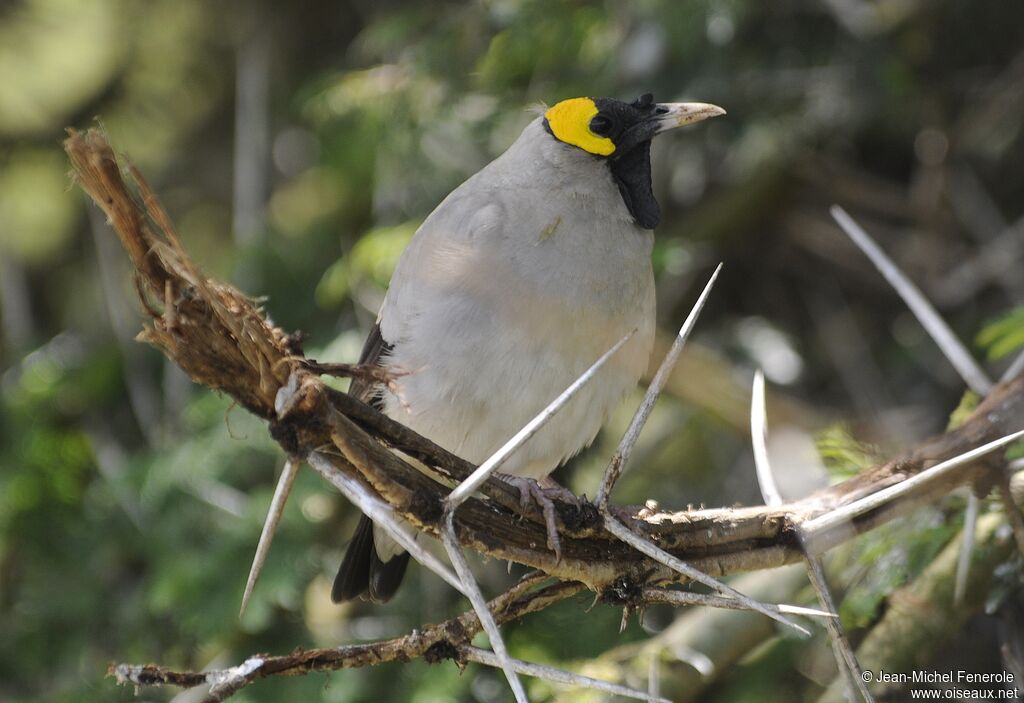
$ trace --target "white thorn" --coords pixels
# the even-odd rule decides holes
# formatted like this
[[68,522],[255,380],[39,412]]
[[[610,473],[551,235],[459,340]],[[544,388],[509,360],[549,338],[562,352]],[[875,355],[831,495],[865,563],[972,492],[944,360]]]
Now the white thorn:
[[765,504],[769,506],[777,506],[783,503],[782,499],[774,479],[767,450],[767,426],[764,375],[759,367],[755,373],[752,391],[751,407],[750,411],[751,437],[757,479]]
[[719,263],[698,299],[691,310],[648,388],[641,404],[637,410],[606,470],[594,502],[601,506],[606,505],[611,490],[624,469],[634,446],[660,394],[672,371],[718,277],[723,265]]
[[1024,372],[1024,351],[1021,351],[1017,357],[1012,361],[1010,365],[1003,374],[1000,379],[1000,383],[1007,383],[1013,380]]
[[621,339],[600,357],[594,364],[490,457],[486,460],[468,477],[452,490],[445,500],[447,511],[457,507],[475,491],[520,447],[557,413],[581,389],[591,380],[604,365],[635,333],[636,328]]
[[[725,609],[740,610],[753,610],[748,606],[735,598],[711,594],[694,593],[689,591],[671,590],[659,588],[645,588],[642,593],[642,599],[646,602],[661,602],[676,605],[700,605]],[[764,604],[767,608],[776,609],[781,613],[819,618],[837,618],[836,614],[815,608],[783,604]]]
[[457,540],[454,529],[454,514],[450,509],[445,516],[445,521],[441,531],[442,542],[455,569],[463,585],[463,592],[470,601],[490,641],[491,647],[502,669],[518,703],[528,703],[527,696],[510,658],[499,628],[493,617]]
[[306,462],[333,485],[352,503],[379,526],[416,560],[445,581],[456,590],[465,595],[465,591],[461,581],[453,572],[432,553],[417,542],[415,532],[412,527],[398,517],[394,509],[356,479],[347,475],[339,469],[322,453],[314,451],[307,456]]
[[984,371],[921,292],[905,275],[864,230],[839,205],[833,205],[830,210],[831,215],[844,231],[869,258],[901,297],[970,389],[984,397],[988,394],[993,384]]
[[[519,673],[563,684],[604,691],[615,695],[660,703],[671,703],[668,699],[652,696],[647,693],[616,684],[551,667],[511,658],[510,661],[514,669]],[[465,645],[459,650],[468,660],[497,668],[501,667],[499,658],[491,651]]]
[[964,524],[955,580],[954,585],[954,604],[959,606],[962,602],[966,592],[967,581],[969,574],[980,500],[973,490],[968,487],[968,499],[964,516]]
[[957,467],[970,463],[982,456],[1007,445],[1024,436],[1024,431],[1019,431],[1000,438],[940,463],[901,482],[805,522],[801,526],[809,537],[813,538],[816,534],[845,523],[864,513],[882,506],[939,478]]
[[[873,703],[874,699],[868,688],[859,662],[839,619],[826,619],[825,624],[830,638],[833,651],[840,673],[844,678],[848,691],[848,699],[853,702],[855,690],[859,692],[865,702]],[[822,606],[833,614],[836,610],[834,600],[828,585],[820,559],[805,549],[804,552],[809,580],[817,595]],[[798,534],[803,544],[803,533],[800,527],[797,527]]]
[[657,649],[652,649],[650,653],[648,677],[648,685],[647,700],[651,701],[658,700],[660,696],[660,658]]
[[274,536],[298,472],[299,462],[289,457],[285,462],[273,495],[253,559],[245,588],[239,613],[239,618],[243,615],[253,592],[257,580],[263,568]]

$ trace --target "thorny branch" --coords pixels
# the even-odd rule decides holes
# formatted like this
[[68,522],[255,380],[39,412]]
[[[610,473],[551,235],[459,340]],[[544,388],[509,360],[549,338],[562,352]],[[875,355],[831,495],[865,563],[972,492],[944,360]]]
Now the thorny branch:
[[[269,423],[270,432],[289,456],[301,458],[318,449],[335,455],[337,468],[372,490],[418,531],[439,535],[448,485],[468,477],[475,467],[366,405],[319,382],[314,363],[303,358],[300,336],[288,334],[268,321],[257,303],[229,285],[207,278],[187,257],[168,217],[141,175],[129,165],[126,169],[142,201],[129,190],[113,152],[102,133],[71,131],[65,145],[78,182],[107,216],[133,263],[138,295],[150,318],[138,339],[157,346],[196,382],[225,393]],[[793,527],[911,478],[934,465],[1024,427],[1024,376],[997,384],[964,424],[952,431],[926,440],[905,454],[801,500],[776,506],[672,512],[609,506],[616,519],[653,544],[707,574],[717,576],[777,566],[805,558]],[[541,609],[586,587],[596,592],[601,600],[636,608],[645,604],[644,588],[682,578],[670,568],[647,557],[606,531],[599,510],[587,500],[556,500],[561,559],[548,549],[544,516],[535,506],[522,506],[515,488],[491,477],[459,509],[452,525],[461,546],[531,566],[561,582],[533,591],[521,583],[490,603],[490,609],[498,623]],[[245,676],[247,682],[267,675],[363,666],[412,657],[459,658],[459,650],[480,627],[475,615],[467,615],[388,642],[295,653],[282,657],[262,657]],[[971,484],[982,494],[1002,482],[1003,462],[997,452],[959,466],[905,494],[815,534],[815,551],[829,548],[948,493],[955,486]],[[205,675],[177,674],[159,667],[118,666],[114,674],[139,685],[213,683]],[[391,452],[392,447],[420,461],[436,474],[435,481]],[[281,388],[289,389],[285,406],[275,405]],[[334,372],[371,373],[366,369],[333,367]]]

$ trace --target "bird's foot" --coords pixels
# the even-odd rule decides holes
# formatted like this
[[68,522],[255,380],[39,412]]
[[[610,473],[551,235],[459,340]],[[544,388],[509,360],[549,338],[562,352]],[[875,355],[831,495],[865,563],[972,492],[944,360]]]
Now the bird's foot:
[[544,477],[539,480],[500,473],[496,475],[519,490],[521,507],[525,510],[529,507],[531,501],[535,502],[542,512],[547,534],[547,545],[555,554],[556,562],[561,560],[561,541],[558,533],[555,507],[552,497],[573,502],[578,500],[573,493],[548,477]]

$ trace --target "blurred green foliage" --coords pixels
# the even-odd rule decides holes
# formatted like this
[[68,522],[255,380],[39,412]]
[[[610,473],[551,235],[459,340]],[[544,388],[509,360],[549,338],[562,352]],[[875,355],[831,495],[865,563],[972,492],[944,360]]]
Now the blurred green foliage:
[[[940,511],[925,510],[911,518],[888,524],[861,539],[854,557],[847,567],[845,582],[850,584],[838,610],[844,627],[855,631],[869,626],[877,620],[886,598],[890,593],[918,576],[956,533],[961,525],[950,522]],[[907,539],[908,534],[913,535],[912,539]]]
[[976,340],[978,345],[986,350],[988,358],[994,360],[1004,358],[1024,348],[1024,307],[1018,307],[986,325],[978,334]]
[[873,465],[882,459],[877,448],[866,446],[853,437],[848,427],[842,424],[833,424],[819,431],[815,438],[816,447],[825,467],[834,480],[838,481],[848,478]]
[[[750,371],[760,365],[780,393],[769,400],[769,425],[814,435],[827,473],[843,477],[947,424],[963,386],[886,285],[827,220],[827,205],[839,201],[857,215],[940,307],[958,333],[1001,360],[1024,344],[1020,280],[994,264],[993,251],[1022,251],[1005,224],[1019,217],[1024,194],[1024,9],[1006,2],[801,3],[548,0],[208,3],[201,0],[15,0],[0,8],[0,700],[100,701],[137,699],[103,676],[109,661],[158,662],[182,668],[232,665],[248,655],[392,636],[460,612],[467,606],[419,571],[387,607],[330,605],[329,583],[356,515],[310,472],[302,472],[248,612],[237,618],[241,590],[282,456],[260,422],[166,366],[157,353],[132,341],[142,319],[123,260],[101,218],[67,182],[62,128],[100,122],[158,190],[196,262],[259,296],[278,325],[307,332],[310,355],[333,361],[354,361],[398,256],[420,221],[451,189],[508,146],[541,104],[584,94],[704,100],[724,105],[730,116],[656,143],[655,187],[664,211],[654,257],[663,327],[674,331],[709,268],[722,259],[727,267],[697,331],[707,363],[659,404],[615,499],[633,503],[655,496],[665,505],[759,503],[745,430]],[[487,701],[508,699],[499,673],[417,663],[261,682],[235,697],[239,701]],[[870,535],[835,558],[846,624],[870,628],[891,589],[912,579],[958,528],[961,500]],[[619,671],[598,655],[615,645],[647,637],[635,619],[619,634],[620,611],[583,595],[506,629],[513,653],[535,661]],[[766,685],[781,700],[812,699],[824,682],[803,674],[822,639],[809,644],[774,638],[707,693],[706,700],[763,700]],[[558,476],[579,492],[591,492],[632,406],[621,408],[607,434]],[[262,204],[254,236],[233,236],[246,193]],[[511,579],[495,564],[479,567],[485,590],[494,594]],[[263,150],[243,174],[235,144]],[[537,700],[558,692],[550,683],[529,683]],[[811,486],[830,478],[798,463]],[[143,700],[169,700],[176,692],[152,690]]]

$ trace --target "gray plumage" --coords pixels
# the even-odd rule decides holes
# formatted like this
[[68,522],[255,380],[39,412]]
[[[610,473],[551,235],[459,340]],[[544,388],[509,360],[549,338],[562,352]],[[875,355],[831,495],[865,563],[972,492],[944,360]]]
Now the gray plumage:
[[[531,122],[508,150],[453,191],[425,220],[397,264],[364,360],[404,374],[397,378],[397,394],[387,389],[355,388],[365,401],[375,394],[384,413],[471,462],[481,463],[590,366],[604,352],[633,329],[638,331],[598,374],[569,404],[508,460],[502,472],[540,479],[590,443],[615,407],[632,390],[647,366],[655,331],[655,292],[651,261],[653,233],[638,226],[607,160],[554,138],[542,115]],[[405,571],[394,560],[408,557],[365,517],[336,580],[334,600],[348,600],[366,589],[374,600],[389,599]],[[390,578],[379,577],[390,561]],[[372,541],[376,555],[366,555]]]

